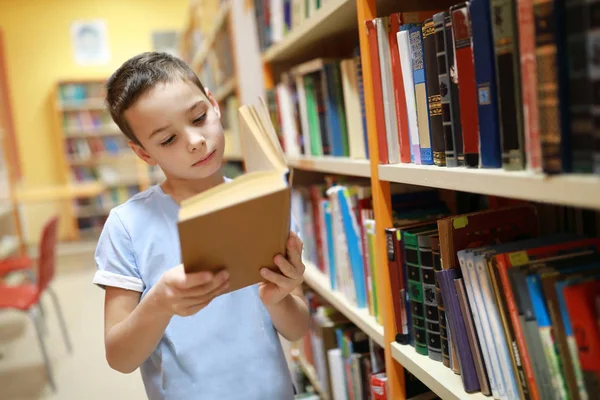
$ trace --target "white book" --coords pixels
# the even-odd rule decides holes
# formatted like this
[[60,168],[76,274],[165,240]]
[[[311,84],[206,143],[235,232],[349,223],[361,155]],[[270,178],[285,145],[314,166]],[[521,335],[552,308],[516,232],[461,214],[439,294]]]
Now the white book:
[[404,85],[407,108],[409,134],[411,149],[411,161],[416,164],[421,164],[420,160],[419,133],[417,119],[416,102],[414,88],[412,61],[409,42],[409,31],[399,31],[397,35],[399,52]]
[[363,126],[361,116],[360,95],[358,89],[358,80],[356,67],[354,59],[344,59],[340,64],[342,79],[343,93],[347,128],[348,132],[349,148],[349,157],[355,159],[367,159]]
[[390,56],[389,51],[389,40],[387,32],[387,18],[375,18],[378,44],[381,77],[383,101],[385,120],[387,145],[388,149],[388,160],[390,164],[400,163],[400,152],[397,122],[395,110],[395,101],[393,91],[393,87]]
[[273,44],[274,44],[282,40],[284,35],[284,6],[282,0],[270,0],[270,8],[271,16],[270,20],[271,28],[271,39]]
[[281,128],[284,140],[286,156],[295,157],[300,156],[300,147],[298,141],[298,133],[294,113],[294,109],[292,95],[289,86],[285,83],[281,82],[276,86],[279,108],[279,113],[281,120]]
[[340,348],[336,348],[328,350],[328,357],[331,377],[333,400],[348,400],[346,389],[345,380],[344,365],[343,361],[342,352]]

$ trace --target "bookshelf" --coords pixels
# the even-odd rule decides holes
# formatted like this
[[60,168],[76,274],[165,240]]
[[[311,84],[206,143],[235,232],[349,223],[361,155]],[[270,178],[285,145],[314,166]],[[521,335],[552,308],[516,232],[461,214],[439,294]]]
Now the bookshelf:
[[104,104],[105,91],[103,78],[90,80],[62,81],[57,83],[54,98],[56,141],[60,156],[61,183],[57,186],[22,188],[17,191],[17,197],[22,201],[32,202],[46,200],[66,200],[67,238],[71,240],[93,239],[98,236],[111,208],[123,202],[136,193],[161,180],[160,176],[155,173],[132,153],[128,146],[128,141],[113,121]]
[[[201,82],[210,90],[222,113],[221,121],[224,129],[226,146],[224,156],[225,161],[238,163],[242,161],[240,140],[238,134],[238,117],[237,110],[238,106],[239,90],[235,70],[236,61],[233,52],[232,36],[233,38],[231,4],[229,0],[222,1],[208,0],[202,4],[198,4],[190,9],[190,18],[184,36],[184,44],[181,49],[183,59],[187,61],[197,74]],[[190,44],[194,32],[198,32],[199,39],[194,44]]]
[[[367,31],[364,22],[397,11],[432,10],[446,10],[458,1],[432,1],[417,5],[407,1],[398,2],[369,0],[330,0],[324,4],[307,19],[292,27],[280,40],[264,48],[262,56],[264,74],[267,91],[275,89],[283,72],[299,64],[317,57],[327,56],[330,42],[340,39],[340,46],[344,47],[344,36],[353,37],[357,33],[360,45],[368,140],[369,160],[355,160],[343,157],[315,156],[288,154],[289,166],[299,170],[370,178],[376,226],[376,253],[379,260],[387,260],[385,227],[392,227],[391,184],[402,184],[465,192],[596,210],[600,210],[600,176],[591,174],[573,174],[547,175],[529,170],[509,171],[501,169],[453,168],[403,163],[380,165],[379,142],[376,119],[376,102],[373,85]],[[378,267],[378,302],[383,305],[383,327],[369,315],[351,305],[341,293],[331,290],[328,280],[314,265],[308,263],[304,279],[308,285],[378,343],[384,345],[389,388],[388,399],[403,399],[404,367],[443,399],[485,399],[482,393],[465,393],[460,376],[442,364],[417,353],[413,347],[395,343],[390,279],[387,263],[380,261]],[[263,5],[264,1],[255,0],[255,8]],[[265,33],[258,27],[259,37]]]

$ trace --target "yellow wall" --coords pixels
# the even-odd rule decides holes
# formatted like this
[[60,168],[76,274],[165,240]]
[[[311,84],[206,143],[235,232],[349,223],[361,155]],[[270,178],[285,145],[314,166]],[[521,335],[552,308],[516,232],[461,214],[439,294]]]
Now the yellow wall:
[[[60,182],[59,168],[55,150],[56,144],[52,130],[52,112],[50,99],[57,81],[82,78],[106,78],[126,59],[140,52],[151,50],[151,31],[166,29],[181,30],[186,20],[188,0],[0,0],[0,27],[3,31],[8,78],[18,144],[25,184],[33,186]],[[75,64],[70,37],[70,25],[74,20],[102,19],[106,21],[111,57],[108,65],[83,67]],[[48,205],[37,205],[26,209],[26,229],[29,239],[36,241],[40,225],[53,208]]]

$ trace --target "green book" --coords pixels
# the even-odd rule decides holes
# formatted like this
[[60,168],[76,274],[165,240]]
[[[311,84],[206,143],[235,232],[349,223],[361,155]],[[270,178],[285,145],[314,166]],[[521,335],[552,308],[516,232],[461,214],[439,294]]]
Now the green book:
[[308,116],[311,153],[314,156],[323,156],[323,149],[321,137],[321,133],[318,109],[318,104],[316,96],[316,91],[314,77],[310,75],[306,75],[304,78],[304,82],[307,106],[307,112]]

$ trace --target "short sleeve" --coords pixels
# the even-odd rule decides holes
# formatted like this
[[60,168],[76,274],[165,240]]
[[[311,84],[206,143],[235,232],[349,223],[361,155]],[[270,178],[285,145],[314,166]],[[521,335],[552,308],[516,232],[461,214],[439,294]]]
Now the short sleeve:
[[144,288],[144,284],[142,280],[136,263],[132,241],[130,236],[117,212],[113,209],[110,213],[106,221],[99,239],[95,254],[95,259],[97,267],[97,271],[93,279],[93,283],[103,288],[107,286],[117,287],[138,292],[143,292]]

